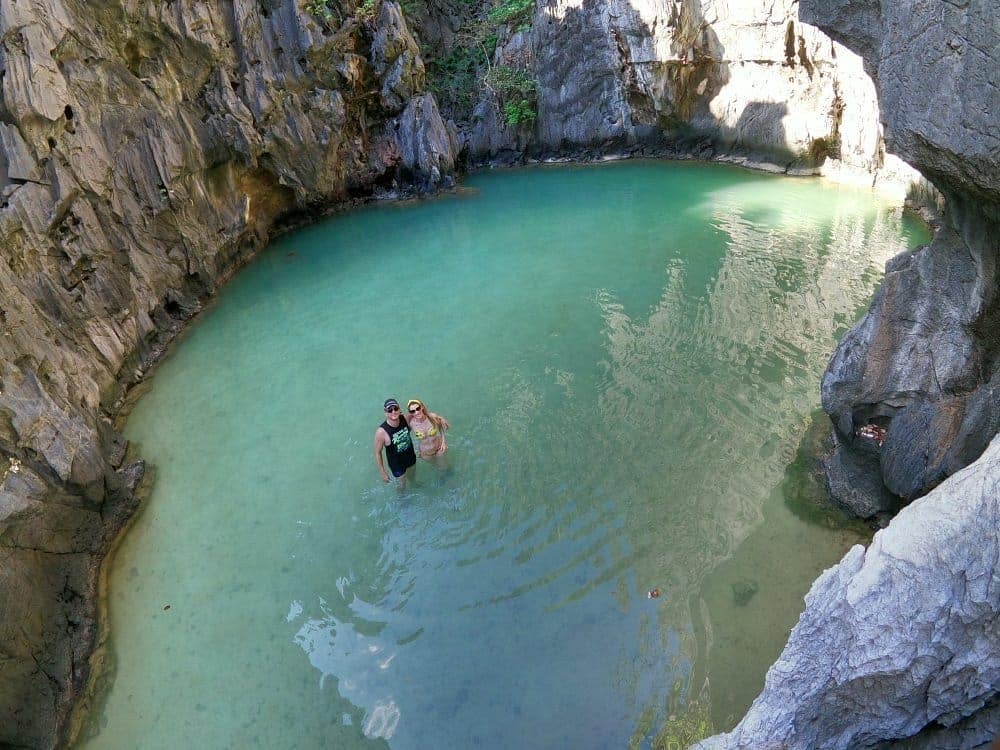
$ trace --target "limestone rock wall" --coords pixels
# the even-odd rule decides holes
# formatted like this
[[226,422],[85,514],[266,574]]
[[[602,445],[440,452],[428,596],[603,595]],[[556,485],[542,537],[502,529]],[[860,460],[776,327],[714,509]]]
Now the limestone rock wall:
[[864,71],[860,57],[798,17],[798,2],[787,0],[766,4],[710,0],[549,0],[538,4],[531,31],[502,37],[492,64],[529,68],[537,78],[537,123],[505,127],[490,91],[485,94],[470,127],[469,147],[474,157],[522,150],[527,146],[546,154],[615,142],[626,146],[651,142],[678,142],[710,156],[715,151],[741,155],[794,170],[820,170],[835,176],[845,171],[868,175],[869,184],[882,175],[900,183],[917,180],[917,174],[885,153],[874,85]]
[[865,61],[879,89],[889,146],[929,178],[949,204],[945,224],[930,246],[893,261],[869,314],[842,342],[823,380],[823,405],[835,422],[848,476],[857,469],[856,455],[866,447],[856,433],[867,424],[877,424],[887,431],[877,464],[886,488],[905,499],[916,498],[977,457],[1000,428],[1000,373],[997,323],[1000,319],[997,270],[1000,252],[1000,95],[995,74],[1000,67],[997,7],[981,2],[933,4],[916,0],[891,4],[871,0],[864,2],[803,3],[803,14],[865,53]]
[[56,0],[0,0],[0,244],[0,746],[51,748],[59,738],[70,705],[88,676],[88,656],[95,642],[95,574],[110,539],[131,511],[143,463],[130,459],[110,420],[119,397],[161,346],[235,268],[265,241],[273,221],[284,213],[361,195],[407,180],[429,189],[452,178],[456,143],[424,86],[423,60],[398,5],[387,0],[371,18],[337,2],[175,0],[171,2]]
[[[997,266],[1000,249],[1000,96],[995,73],[1000,67],[1000,17],[996,5],[983,2],[930,3],[925,0],[802,0],[801,15],[862,53],[879,91],[888,146],[926,175],[947,199],[945,220],[931,245],[893,259],[869,313],[842,341],[823,380],[823,404],[835,423],[837,447],[830,484],[858,492],[845,492],[845,502],[877,513],[884,488],[913,501],[879,534],[867,552],[857,547],[813,585],[805,610],[757,700],[734,731],[697,745],[700,750],[731,748],[985,748],[1000,731],[1000,509],[1000,429]],[[885,429],[883,443],[858,432],[868,424]],[[863,474],[867,466],[879,473],[876,483]]]

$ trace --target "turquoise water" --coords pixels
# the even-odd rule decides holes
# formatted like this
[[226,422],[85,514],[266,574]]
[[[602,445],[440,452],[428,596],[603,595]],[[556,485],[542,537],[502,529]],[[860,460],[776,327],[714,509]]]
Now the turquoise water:
[[[125,430],[156,470],[153,494],[116,555],[110,579],[113,682],[82,743],[86,748],[598,748],[644,746],[687,719],[707,716],[718,730],[733,724],[759,690],[814,577],[866,533],[818,509],[816,487],[797,452],[810,453],[820,377],[837,338],[857,318],[875,288],[885,259],[925,238],[923,230],[866,192],[706,165],[631,162],[603,166],[540,168],[470,177],[459,194],[415,203],[375,206],[331,218],[280,239],[232,281],[160,365]],[[382,484],[372,457],[372,438],[385,397],[419,397],[453,423],[445,463],[420,466],[406,491]]]

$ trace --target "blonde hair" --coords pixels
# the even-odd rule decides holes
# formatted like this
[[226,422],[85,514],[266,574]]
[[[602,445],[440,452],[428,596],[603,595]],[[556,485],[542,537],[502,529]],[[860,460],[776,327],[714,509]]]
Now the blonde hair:
[[407,401],[407,412],[415,404],[420,406],[426,418],[433,424],[440,429],[443,429],[441,418],[433,414],[421,400],[416,398],[412,398]]

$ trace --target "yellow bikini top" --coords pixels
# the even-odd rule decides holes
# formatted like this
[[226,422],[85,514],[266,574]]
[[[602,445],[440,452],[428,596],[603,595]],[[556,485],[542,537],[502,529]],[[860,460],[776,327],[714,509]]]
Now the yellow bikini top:
[[426,437],[432,437],[438,435],[438,428],[431,421],[431,428],[425,431],[414,428],[411,428],[413,433],[417,439],[423,439]]

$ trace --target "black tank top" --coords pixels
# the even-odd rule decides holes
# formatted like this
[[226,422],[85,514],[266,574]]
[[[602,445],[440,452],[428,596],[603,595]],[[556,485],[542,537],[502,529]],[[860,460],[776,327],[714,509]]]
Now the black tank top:
[[394,427],[385,420],[381,426],[386,432],[390,439],[389,445],[385,446],[386,457],[390,468],[394,471],[405,470],[417,462],[410,431],[404,419],[400,418],[399,426]]

